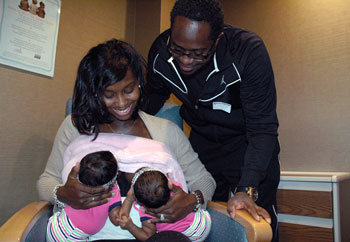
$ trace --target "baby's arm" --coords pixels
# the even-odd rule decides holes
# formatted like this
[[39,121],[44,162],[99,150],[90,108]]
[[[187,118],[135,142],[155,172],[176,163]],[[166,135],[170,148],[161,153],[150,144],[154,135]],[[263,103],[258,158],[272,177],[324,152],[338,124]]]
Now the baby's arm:
[[135,200],[135,199],[132,188],[130,188],[124,201],[123,202],[122,206],[119,212],[119,216],[120,218],[124,216],[129,216],[131,208]]
[[120,218],[120,212],[122,204],[121,201],[121,197],[119,188],[117,186],[112,190],[115,192],[115,196],[111,198],[111,204],[109,208],[109,218],[112,223],[116,226],[119,226],[119,221],[118,223],[117,219]]
[[116,226],[119,226],[119,222],[118,221],[119,217],[119,213],[121,209],[121,206],[118,206],[114,208],[109,212],[109,218],[112,223]]
[[135,201],[132,189],[129,189],[127,196],[122,204],[122,206],[119,206],[112,209],[109,213],[109,217],[111,221],[115,226],[119,226],[119,218],[120,220],[123,216],[128,217],[129,217],[130,212],[133,202]]
[[128,230],[135,238],[141,241],[145,241],[146,240],[156,233],[156,228],[155,224],[151,223],[150,223],[147,221],[142,222],[142,228],[139,227],[134,224],[132,220],[129,216],[122,216],[122,218],[121,219],[117,219],[121,228],[124,229]]

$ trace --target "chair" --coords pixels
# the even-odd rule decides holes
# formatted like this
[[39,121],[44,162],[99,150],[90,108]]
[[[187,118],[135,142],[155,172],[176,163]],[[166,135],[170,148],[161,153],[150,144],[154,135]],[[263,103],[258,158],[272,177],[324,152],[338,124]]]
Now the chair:
[[205,242],[224,242],[228,241],[241,242],[260,242],[271,241],[272,237],[272,230],[270,225],[266,221],[262,219],[258,223],[246,210],[237,210],[235,218],[231,219],[227,211],[227,202],[217,202],[209,201],[207,205],[207,209],[211,215],[212,221],[212,225],[211,232]]
[[[269,224],[262,219],[260,222],[255,221],[246,211],[242,210],[237,211],[235,219],[230,218],[226,209],[226,203],[222,202],[213,202],[209,201],[207,208],[212,218],[212,227],[209,236],[206,240],[206,242],[218,242],[235,241],[244,242],[271,241],[272,235],[272,230]],[[0,229],[0,241],[3,242],[21,241],[26,242],[40,242],[45,241],[46,229],[49,217],[52,215],[52,205],[48,202],[42,201],[38,201],[29,204],[17,212],[9,219],[4,223]],[[182,129],[182,120],[179,114],[179,105],[171,104],[166,103],[156,115],[157,116],[169,119],[177,124]],[[66,115],[70,114],[71,110],[71,100],[69,99],[66,106]]]
[[[271,241],[272,235],[272,231],[270,225],[262,219],[260,223],[256,221],[245,211],[241,210],[238,211],[234,220],[230,218],[226,210],[226,203],[220,202],[208,202],[208,210],[212,218],[212,227],[209,236],[206,240],[206,242],[224,242],[228,241],[241,242],[258,242]],[[52,206],[49,202],[37,201],[26,206],[13,215],[0,229],[0,242],[7,242],[21,241],[25,242],[44,242],[45,240],[46,226],[49,218],[52,214]]]
[[49,202],[41,201],[36,201],[38,202],[33,202],[27,205],[23,208],[18,211],[10,218],[5,222],[0,229],[0,241],[5,242],[19,241],[24,242],[32,242],[36,241],[39,242],[43,242],[47,240],[45,239],[46,233],[46,228],[49,218],[52,214],[53,206]]

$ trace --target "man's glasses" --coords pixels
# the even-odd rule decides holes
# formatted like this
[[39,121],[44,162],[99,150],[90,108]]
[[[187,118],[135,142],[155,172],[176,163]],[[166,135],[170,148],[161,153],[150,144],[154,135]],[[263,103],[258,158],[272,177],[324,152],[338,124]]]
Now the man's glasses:
[[214,48],[216,42],[215,40],[205,55],[205,53],[206,49],[199,49],[187,50],[173,43],[170,37],[169,36],[167,48],[170,53],[170,54],[176,58],[178,58],[185,55],[189,58],[193,59],[194,61],[201,62],[207,60]]

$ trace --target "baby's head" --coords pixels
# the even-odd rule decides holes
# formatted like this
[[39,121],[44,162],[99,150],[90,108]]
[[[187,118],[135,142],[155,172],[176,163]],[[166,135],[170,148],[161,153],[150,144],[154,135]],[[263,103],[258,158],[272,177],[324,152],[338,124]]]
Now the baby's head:
[[86,185],[93,186],[108,185],[113,185],[117,177],[118,167],[117,162],[114,156],[111,152],[107,151],[100,151],[92,153],[85,156],[80,162],[79,179],[80,182]]
[[167,203],[170,197],[170,190],[168,186],[168,181],[167,177],[163,172],[155,168],[145,167],[138,170],[135,174],[132,180],[132,186],[135,197],[138,203],[148,208],[157,208]]
[[32,3],[36,5],[37,4],[37,0],[32,0]]

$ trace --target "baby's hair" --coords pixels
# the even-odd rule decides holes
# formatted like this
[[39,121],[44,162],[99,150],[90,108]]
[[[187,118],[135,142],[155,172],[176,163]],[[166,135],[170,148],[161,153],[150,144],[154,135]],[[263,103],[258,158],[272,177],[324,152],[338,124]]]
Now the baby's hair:
[[117,175],[118,169],[117,162],[113,154],[109,151],[100,151],[92,153],[87,155],[81,160],[80,164],[79,177],[79,181],[84,184],[90,186],[111,185],[115,180]]
[[170,198],[170,190],[168,186],[168,180],[166,175],[161,171],[157,169],[153,168],[146,167],[140,169],[136,172],[132,181],[132,186],[136,200],[139,203],[147,208],[157,208],[161,206],[166,204]]

